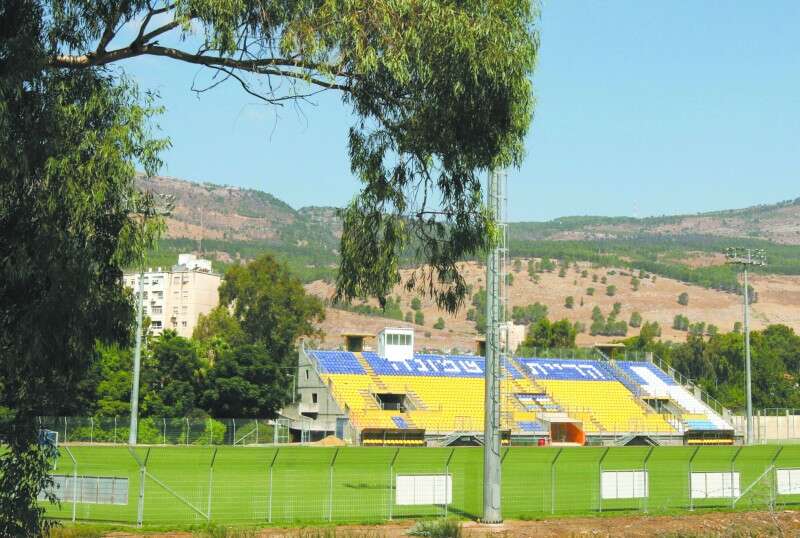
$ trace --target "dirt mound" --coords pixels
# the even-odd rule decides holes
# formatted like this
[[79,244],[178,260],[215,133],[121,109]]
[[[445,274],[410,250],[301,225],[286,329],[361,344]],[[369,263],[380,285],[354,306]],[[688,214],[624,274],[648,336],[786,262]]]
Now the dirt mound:
[[331,435],[326,437],[319,441],[310,444],[315,446],[332,447],[345,446],[346,442],[336,437]]

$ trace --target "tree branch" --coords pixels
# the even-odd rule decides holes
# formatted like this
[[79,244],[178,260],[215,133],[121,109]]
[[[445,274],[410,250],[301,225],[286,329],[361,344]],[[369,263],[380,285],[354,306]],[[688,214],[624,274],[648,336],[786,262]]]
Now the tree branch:
[[[178,49],[152,44],[143,44],[138,46],[134,44],[104,53],[95,52],[82,55],[57,55],[52,62],[53,67],[68,68],[85,68],[104,65],[130,58],[147,55],[167,57],[188,63],[210,67],[221,67],[260,74],[292,78],[305,81],[324,88],[345,91],[350,91],[347,85],[321,79],[314,76],[307,71],[331,71],[335,77],[355,78],[352,74],[340,71],[337,67],[310,63],[294,59],[278,58],[269,58],[249,60],[240,60],[223,57],[207,56],[203,54],[192,54]],[[290,67],[307,70],[306,72],[282,70],[278,67]],[[167,25],[150,33],[161,32]]]

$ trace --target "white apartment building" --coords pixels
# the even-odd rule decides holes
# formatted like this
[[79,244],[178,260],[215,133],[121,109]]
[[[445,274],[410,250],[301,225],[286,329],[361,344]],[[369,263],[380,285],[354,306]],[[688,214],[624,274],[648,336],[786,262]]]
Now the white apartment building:
[[[218,305],[219,301],[218,289],[221,282],[221,276],[213,272],[209,260],[201,259],[192,254],[180,254],[176,265],[169,269],[160,267],[147,269],[143,276],[143,285],[144,315],[151,319],[150,331],[158,336],[164,329],[173,329],[181,336],[190,338],[200,314],[206,314]],[[124,273],[124,285],[131,289],[136,297],[139,289],[139,273]]]

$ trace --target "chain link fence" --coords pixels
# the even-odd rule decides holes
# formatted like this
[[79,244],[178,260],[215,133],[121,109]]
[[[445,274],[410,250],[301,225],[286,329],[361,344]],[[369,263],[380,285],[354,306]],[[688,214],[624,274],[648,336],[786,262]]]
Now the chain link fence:
[[[387,448],[270,446],[266,447],[203,446],[173,447],[77,446],[62,446],[53,471],[60,505],[47,505],[47,514],[55,518],[140,525],[162,525],[220,523],[251,523],[380,522],[393,519],[451,515],[471,519],[480,518],[482,497],[482,450],[478,448]],[[508,447],[502,452],[503,516],[512,519],[606,512],[660,513],[704,509],[770,509],[800,504],[800,445],[743,447],[614,447],[562,448]]]
[[[288,443],[292,442],[288,419],[278,419],[274,420],[249,418],[216,419],[199,417],[191,418],[146,417],[138,420],[138,443],[148,445],[230,445],[235,446]],[[38,417],[39,428],[58,432],[58,443],[75,443],[127,445],[129,434],[130,416],[116,417]],[[298,441],[307,441],[303,437],[308,437],[301,432],[301,437]]]

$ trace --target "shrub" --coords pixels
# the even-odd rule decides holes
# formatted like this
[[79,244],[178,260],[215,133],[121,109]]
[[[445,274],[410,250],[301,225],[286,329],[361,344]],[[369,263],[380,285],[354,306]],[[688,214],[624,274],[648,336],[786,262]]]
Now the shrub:
[[441,330],[445,328],[445,322],[443,318],[439,317],[433,326],[434,329]]
[[595,288],[594,287],[590,287],[586,289],[586,295],[593,296],[595,292]]
[[674,317],[673,324],[672,328],[676,330],[687,331],[689,328],[690,323],[688,317],[683,315],[679,314]]
[[424,325],[424,315],[421,311],[417,310],[414,316],[414,323],[418,325]]
[[433,538],[459,538],[463,535],[460,523],[452,519],[439,519],[437,520],[425,520],[417,522],[406,534],[413,536],[419,536]]
[[419,297],[414,297],[411,302],[411,306],[412,310],[417,311],[421,310],[421,301]]
[[571,310],[574,306],[574,297],[572,296],[567,296],[565,300],[565,307]]
[[616,293],[617,289],[615,285],[608,285],[606,289],[606,295],[610,297],[613,297]]
[[634,311],[631,315],[630,319],[629,324],[632,327],[640,327],[642,322],[642,317],[640,313],[636,311]]
[[689,303],[689,296],[687,292],[684,292],[679,295],[677,300],[678,304],[682,305],[683,306],[687,306]]

